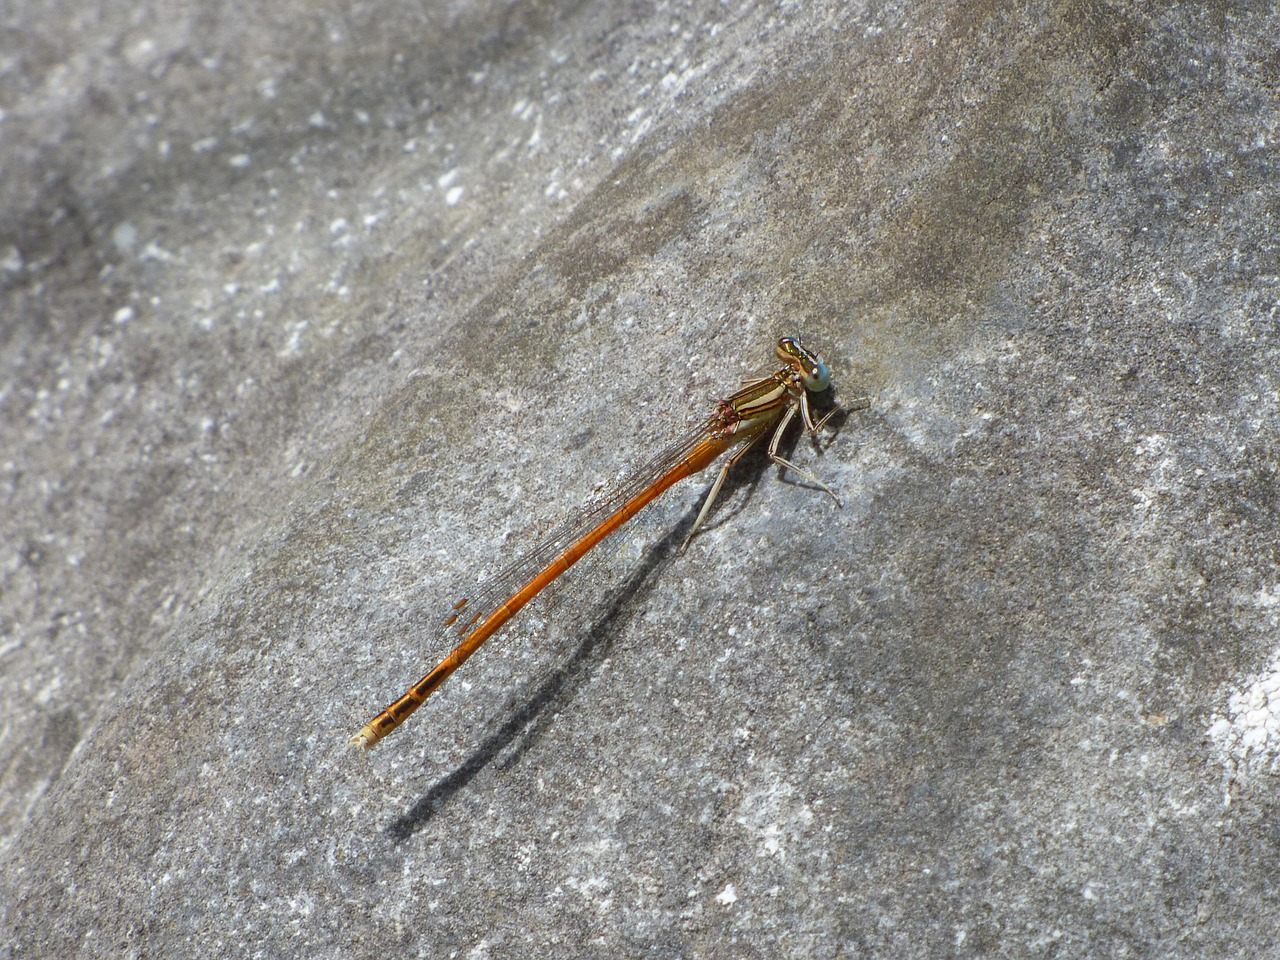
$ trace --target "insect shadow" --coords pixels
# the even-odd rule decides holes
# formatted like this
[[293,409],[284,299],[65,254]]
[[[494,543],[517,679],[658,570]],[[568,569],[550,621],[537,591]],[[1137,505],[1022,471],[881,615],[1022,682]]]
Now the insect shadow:
[[615,589],[613,599],[573,652],[500,727],[487,736],[462,764],[428,790],[411,809],[386,829],[395,841],[404,841],[423,828],[479,773],[501,756],[500,769],[512,767],[540,738],[557,712],[570,703],[601,661],[607,657],[624,623],[652,594],[660,578],[652,576],[656,570],[674,558],[690,522],[691,518],[648,549],[642,563]]

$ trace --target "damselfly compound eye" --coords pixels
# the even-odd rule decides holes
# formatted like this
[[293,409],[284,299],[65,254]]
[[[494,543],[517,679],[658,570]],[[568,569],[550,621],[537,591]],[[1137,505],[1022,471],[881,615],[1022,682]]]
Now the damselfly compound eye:
[[820,357],[814,357],[815,362],[810,368],[804,379],[804,385],[807,390],[817,393],[823,392],[830,387],[831,379],[829,369]]

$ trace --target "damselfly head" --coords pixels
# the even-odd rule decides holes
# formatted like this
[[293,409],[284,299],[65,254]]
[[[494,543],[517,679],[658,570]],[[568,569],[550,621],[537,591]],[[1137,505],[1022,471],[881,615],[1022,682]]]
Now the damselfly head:
[[821,393],[830,387],[831,379],[829,370],[822,358],[802,345],[798,338],[784,337],[777,342],[776,353],[779,358],[795,367],[805,388],[812,393]]

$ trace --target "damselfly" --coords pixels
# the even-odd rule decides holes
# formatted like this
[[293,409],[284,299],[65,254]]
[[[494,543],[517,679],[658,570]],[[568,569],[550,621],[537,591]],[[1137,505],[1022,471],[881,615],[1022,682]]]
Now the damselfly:
[[[718,404],[711,416],[688,434],[608,488],[603,495],[534,546],[525,556],[485,583],[475,598],[458,601],[444,625],[444,639],[457,645],[437,666],[362,728],[350,741],[365,749],[370,748],[406,720],[462,664],[523,607],[597,545],[675,483],[702,471],[734,446],[738,448],[723,464],[683,545],[682,551],[706,518],[730,469],[772,428],[768,458],[825,491],[839,507],[839,499],[829,487],[778,453],[783,434],[798,412],[807,433],[816,435],[839,408],[814,421],[809,395],[823,393],[830,388],[830,373],[822,358],[803,346],[797,337],[779,339],[774,352],[783,365],[772,375],[747,381],[740,390]],[[861,409],[869,404],[865,397],[850,409]]]

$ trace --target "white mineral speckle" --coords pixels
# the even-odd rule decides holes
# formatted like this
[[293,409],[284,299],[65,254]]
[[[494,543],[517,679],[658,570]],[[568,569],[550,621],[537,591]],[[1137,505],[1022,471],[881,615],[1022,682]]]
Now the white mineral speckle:
[[1265,668],[1234,685],[1223,708],[1212,717],[1207,735],[1229,775],[1237,778],[1280,773],[1280,650]]
[[138,242],[138,232],[135,226],[129,221],[123,221],[112,230],[111,237],[112,242],[118,252],[122,254],[126,254],[132,251]]

